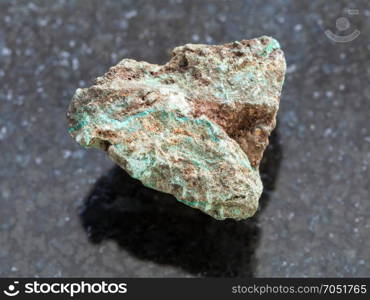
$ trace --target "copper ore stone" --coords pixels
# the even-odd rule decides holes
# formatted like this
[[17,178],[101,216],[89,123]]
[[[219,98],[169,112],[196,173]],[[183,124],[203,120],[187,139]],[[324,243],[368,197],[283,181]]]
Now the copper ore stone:
[[68,110],[69,131],[73,138],[84,147],[95,147],[107,152],[110,158],[146,186],[175,196],[178,201],[202,211],[217,219],[232,218],[238,220],[253,216],[258,207],[258,202],[263,188],[259,173],[259,165],[268,142],[268,138],[275,125],[286,66],[283,52],[275,39],[265,36],[258,38],[219,45],[187,44],[174,49],[170,61],[164,65],[157,65],[125,58],[98,79],[92,87],[77,90]]

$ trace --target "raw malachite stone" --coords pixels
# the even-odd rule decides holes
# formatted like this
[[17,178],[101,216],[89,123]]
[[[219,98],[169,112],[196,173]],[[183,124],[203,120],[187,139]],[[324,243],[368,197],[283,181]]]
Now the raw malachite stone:
[[253,216],[258,207],[258,201],[263,188],[259,174],[259,165],[264,151],[268,143],[268,137],[275,126],[275,120],[286,67],[283,53],[277,41],[269,37],[264,37],[221,45],[188,44],[174,49],[171,60],[163,66],[125,59],[109,70],[104,76],[97,78],[95,85],[85,89],[77,89],[68,111],[69,131],[73,138],[83,146],[99,148],[107,152],[110,158],[146,186],[173,195],[182,203],[199,209],[217,219],[233,218],[239,220]]

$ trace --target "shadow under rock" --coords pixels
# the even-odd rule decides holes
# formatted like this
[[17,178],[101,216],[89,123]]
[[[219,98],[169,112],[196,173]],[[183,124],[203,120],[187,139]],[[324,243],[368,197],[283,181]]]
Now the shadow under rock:
[[179,267],[193,274],[198,275],[216,277],[253,277],[255,266],[255,260],[254,253],[260,237],[260,230],[258,226],[258,216],[266,206],[269,200],[269,193],[273,190],[282,155],[278,140],[278,133],[277,128],[270,138],[270,145],[266,150],[260,167],[262,179],[264,184],[264,191],[261,197],[259,211],[253,218],[243,221],[236,221],[232,220],[218,221],[199,211],[179,203],[173,196],[153,190],[142,185],[139,181],[132,178],[123,170],[117,166],[112,169],[98,180],[90,193],[85,200],[81,212],[81,221],[92,242],[99,243],[106,239],[113,239],[122,247],[140,259],[149,260],[161,264],[167,264]]

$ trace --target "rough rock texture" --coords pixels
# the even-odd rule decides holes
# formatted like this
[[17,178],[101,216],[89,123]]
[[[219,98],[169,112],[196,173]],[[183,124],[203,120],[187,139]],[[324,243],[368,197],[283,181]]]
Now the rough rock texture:
[[133,177],[141,180],[143,184],[157,190],[172,194],[180,201],[190,206],[197,208],[218,219],[233,218],[238,220],[250,217],[256,212],[262,189],[258,168],[270,134],[274,127],[285,71],[285,59],[277,41],[266,36],[217,46],[188,44],[174,49],[171,60],[163,66],[125,59],[113,67],[90,88],[77,90],[72,100],[68,114],[70,126],[69,131],[76,141],[86,147],[95,147],[106,151],[110,157]]

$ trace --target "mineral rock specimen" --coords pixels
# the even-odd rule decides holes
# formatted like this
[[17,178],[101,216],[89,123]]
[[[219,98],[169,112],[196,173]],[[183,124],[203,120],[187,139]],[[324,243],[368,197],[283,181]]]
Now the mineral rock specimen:
[[286,67],[283,53],[277,41],[269,37],[264,37],[221,45],[189,44],[175,48],[170,61],[162,66],[125,58],[103,76],[96,79],[96,84],[89,88],[77,90],[72,100],[68,114],[70,135],[83,146],[99,148],[107,152],[111,159],[146,186],[174,195],[180,202],[203,211],[217,219],[233,218],[239,220],[253,216],[258,207],[258,201],[263,189],[259,174],[259,164],[268,142],[268,137],[275,126],[275,120]]

